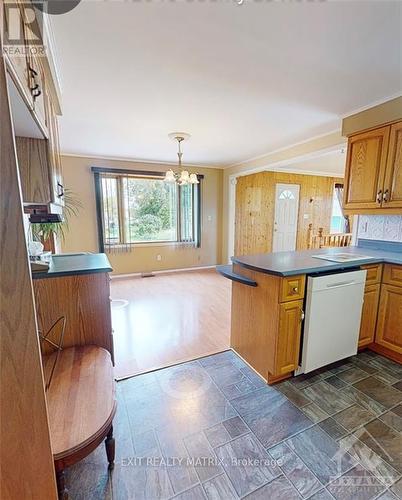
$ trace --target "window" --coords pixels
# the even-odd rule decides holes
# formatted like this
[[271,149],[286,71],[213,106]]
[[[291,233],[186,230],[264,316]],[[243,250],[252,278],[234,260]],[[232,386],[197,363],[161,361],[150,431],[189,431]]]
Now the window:
[[334,187],[332,205],[332,210],[330,226],[330,233],[343,233],[345,230],[345,219],[343,215],[338,196],[336,191],[336,187]]
[[166,183],[161,175],[157,173],[121,173],[117,173],[112,170],[93,168],[95,175],[95,183],[97,198],[99,241],[101,251],[122,245],[129,246],[138,243],[167,242],[183,242],[200,246],[200,184],[179,186],[174,183]]
[[289,199],[294,200],[295,198],[294,194],[289,190],[285,190],[281,192],[279,196],[279,199]]

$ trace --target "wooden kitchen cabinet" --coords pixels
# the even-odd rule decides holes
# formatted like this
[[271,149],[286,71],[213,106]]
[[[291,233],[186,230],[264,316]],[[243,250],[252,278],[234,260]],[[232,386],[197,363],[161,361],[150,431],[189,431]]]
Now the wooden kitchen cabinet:
[[278,376],[289,373],[297,369],[298,365],[300,345],[301,329],[303,314],[303,300],[288,302],[280,304],[279,331],[276,352],[275,370],[274,374]]
[[377,283],[378,284],[366,285],[365,289],[360,331],[359,336],[358,347],[361,348],[370,344],[375,341],[374,340],[376,329],[378,307],[379,303],[381,285]]
[[64,191],[58,133],[57,122],[57,118],[50,97],[45,93],[45,103],[46,123],[48,126],[49,139],[41,139],[25,137],[16,137],[16,147],[22,188],[23,200],[25,205],[52,205],[52,212],[61,212],[64,202]]
[[391,126],[386,171],[384,186],[383,205],[390,208],[402,208],[402,122],[398,122]]
[[386,284],[382,284],[381,289],[380,302],[378,312],[377,328],[375,338],[375,343],[397,353],[402,354],[402,287]]
[[[63,346],[68,347],[86,345],[95,345],[105,348],[114,360],[110,300],[110,279],[108,273],[87,274],[55,277],[33,278],[33,285],[37,316],[38,327],[44,334],[48,331],[55,321],[64,316],[66,320],[66,325]],[[42,351],[44,355],[53,353],[54,349],[46,343],[42,343]]]
[[33,113],[36,120],[40,125],[46,136],[48,133],[47,113],[45,107],[45,76],[43,67],[39,57],[35,56],[30,56],[29,60],[30,76],[30,86],[33,102]]
[[[23,7],[21,3],[17,1],[13,3],[3,3],[3,19],[4,53],[8,71],[25,102],[27,106],[31,109],[33,108],[33,99],[30,86],[31,82],[31,77],[29,68],[28,47],[25,42],[26,38],[26,28],[23,19]],[[14,26],[15,20],[19,20],[19,26]],[[17,42],[15,39],[17,36]]]
[[49,135],[48,143],[48,147],[50,166],[50,175],[52,196],[53,202],[64,207],[64,187],[60,149],[58,127],[57,115],[50,97],[46,92],[45,97],[46,101],[47,119]]
[[23,137],[15,137],[16,147],[23,199],[24,203],[33,204],[46,205],[52,201],[49,165],[48,147],[47,140]]
[[402,208],[402,121],[354,135],[348,138],[348,148],[345,175],[344,208],[346,214],[371,213],[399,213]]
[[280,277],[250,270],[234,264],[233,271],[257,284],[252,286],[234,281],[232,285],[232,306],[231,347],[270,384],[290,376],[297,367],[299,359],[300,341],[303,311],[303,301],[305,282],[305,276]]

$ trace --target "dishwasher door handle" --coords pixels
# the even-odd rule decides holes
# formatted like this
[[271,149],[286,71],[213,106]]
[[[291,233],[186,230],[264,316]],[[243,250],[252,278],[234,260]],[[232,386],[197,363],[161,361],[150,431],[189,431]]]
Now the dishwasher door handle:
[[338,288],[346,286],[354,285],[355,283],[355,281],[353,279],[352,281],[342,282],[340,282],[332,284],[328,284],[327,283],[326,288]]

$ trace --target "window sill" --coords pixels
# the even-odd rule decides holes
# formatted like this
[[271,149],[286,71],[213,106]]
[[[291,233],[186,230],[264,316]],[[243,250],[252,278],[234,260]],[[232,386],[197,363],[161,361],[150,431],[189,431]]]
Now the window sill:
[[[115,249],[124,249],[128,247],[132,247],[134,249],[140,247],[152,247],[175,246],[192,246],[196,249],[196,245],[195,243],[185,242],[173,242],[170,241],[166,242],[150,242],[134,243],[127,245],[123,244],[119,245],[114,245],[110,248]],[[105,245],[105,252],[108,253],[108,245]]]

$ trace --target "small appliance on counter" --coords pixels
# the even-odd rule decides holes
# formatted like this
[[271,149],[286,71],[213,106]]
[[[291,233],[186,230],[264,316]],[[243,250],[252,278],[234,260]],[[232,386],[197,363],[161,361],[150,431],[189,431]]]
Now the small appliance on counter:
[[41,242],[35,241],[31,240],[33,241],[29,241],[28,246],[31,269],[32,272],[43,272],[48,270],[50,261],[52,254],[50,251],[43,251],[44,246]]
[[49,270],[49,263],[44,261],[38,260],[36,261],[30,261],[31,271],[32,273],[39,272],[45,272]]

